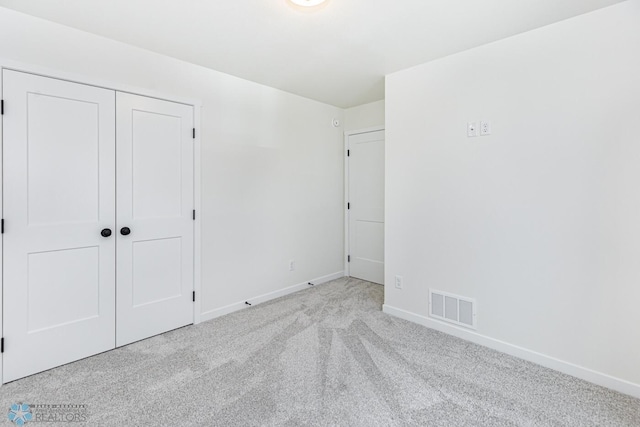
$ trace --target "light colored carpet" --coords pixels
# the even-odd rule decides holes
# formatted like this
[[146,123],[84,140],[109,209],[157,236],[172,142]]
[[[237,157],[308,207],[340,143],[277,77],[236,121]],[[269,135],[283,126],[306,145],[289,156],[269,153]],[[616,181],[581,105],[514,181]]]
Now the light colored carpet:
[[88,426],[148,425],[153,426],[328,425],[361,426],[640,426],[640,400],[632,398],[381,313],[383,289],[380,285],[344,278],[207,322],[175,331],[17,381],[0,387],[0,407],[8,408],[12,402],[87,404],[89,412]]

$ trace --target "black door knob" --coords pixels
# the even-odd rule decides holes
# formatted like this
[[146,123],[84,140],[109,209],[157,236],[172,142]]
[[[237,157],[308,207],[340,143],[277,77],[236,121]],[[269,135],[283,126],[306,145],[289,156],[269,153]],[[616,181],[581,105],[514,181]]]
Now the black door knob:
[[107,237],[111,236],[112,232],[109,228],[106,228],[101,231],[101,235],[106,238]]
[[130,228],[126,227],[122,227],[120,231],[122,235],[126,235],[125,236],[130,234],[131,232]]

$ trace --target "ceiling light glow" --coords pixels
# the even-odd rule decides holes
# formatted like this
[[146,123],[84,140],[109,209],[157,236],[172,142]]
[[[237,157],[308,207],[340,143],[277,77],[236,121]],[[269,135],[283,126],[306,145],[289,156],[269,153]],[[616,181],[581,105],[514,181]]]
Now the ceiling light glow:
[[294,4],[299,6],[308,7],[312,7],[317,6],[325,2],[327,0],[289,0]]

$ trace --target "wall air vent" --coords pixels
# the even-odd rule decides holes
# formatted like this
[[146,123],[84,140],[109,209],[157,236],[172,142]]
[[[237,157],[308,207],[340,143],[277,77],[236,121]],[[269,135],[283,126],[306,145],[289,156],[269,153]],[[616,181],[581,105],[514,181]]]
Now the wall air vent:
[[474,299],[468,298],[440,291],[429,289],[429,313],[430,317],[440,320],[469,328],[476,329],[476,303]]

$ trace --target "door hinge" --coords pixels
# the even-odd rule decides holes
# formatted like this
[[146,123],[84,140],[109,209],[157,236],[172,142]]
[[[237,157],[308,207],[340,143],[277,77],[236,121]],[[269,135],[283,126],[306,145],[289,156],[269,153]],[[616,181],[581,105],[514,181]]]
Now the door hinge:
[[196,292],[194,291],[193,290],[192,297],[193,302],[197,301],[196,300]]
[[194,140],[196,137],[196,130],[194,127],[192,130],[192,136]]
[[4,228],[5,230],[4,223],[4,219],[1,219],[0,222],[0,234],[4,234]]
[[0,100],[0,115],[4,115],[4,100]]
[[4,353],[5,349],[5,343],[4,338],[3,336],[0,340],[0,353]]
[[350,154],[350,150],[347,150],[347,155],[349,158]]
[[194,221],[196,218],[196,210],[193,210],[192,215]]
[[348,256],[348,262],[350,262],[350,258],[351,258],[349,254]]

